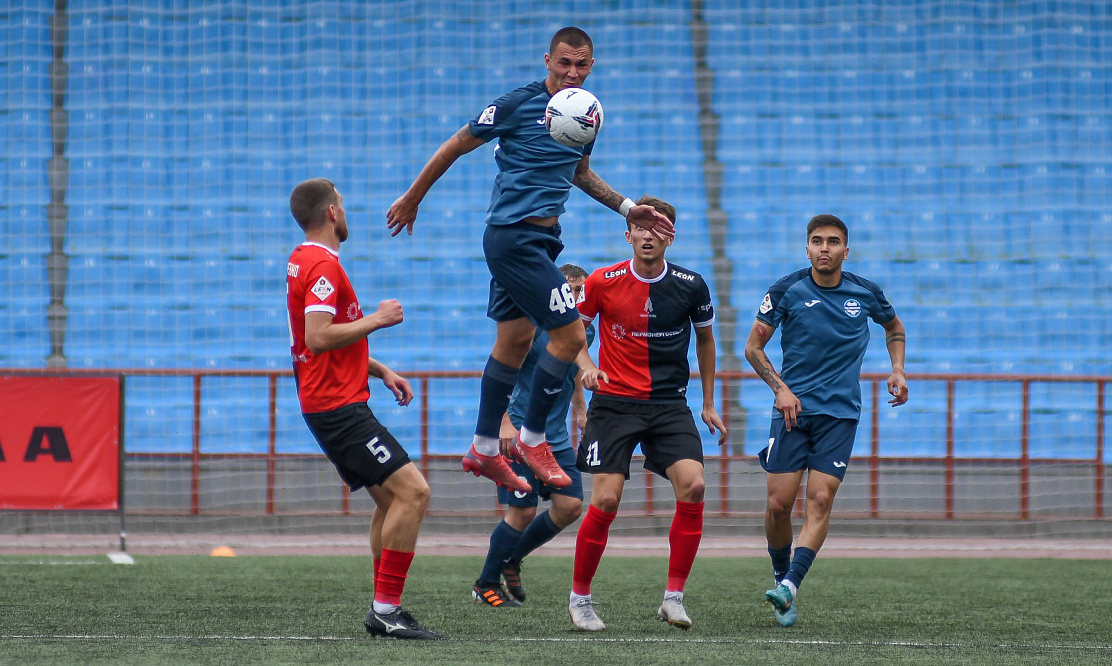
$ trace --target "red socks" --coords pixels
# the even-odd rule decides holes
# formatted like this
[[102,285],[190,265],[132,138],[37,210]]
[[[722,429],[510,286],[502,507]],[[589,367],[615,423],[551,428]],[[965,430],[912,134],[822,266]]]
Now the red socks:
[[375,562],[374,593],[374,602],[396,605],[400,605],[403,591],[409,569],[415,553],[389,550],[384,548],[380,559]]
[[666,590],[682,592],[698,550],[702,535],[704,502],[694,503],[677,501],[675,514],[669,533],[669,543],[670,549],[668,575]]
[[[580,595],[589,595],[593,578],[596,572],[607,542],[609,529],[617,514],[604,512],[590,504],[577,533],[573,572],[573,593]],[[701,504],[700,509],[700,526],[701,524]]]

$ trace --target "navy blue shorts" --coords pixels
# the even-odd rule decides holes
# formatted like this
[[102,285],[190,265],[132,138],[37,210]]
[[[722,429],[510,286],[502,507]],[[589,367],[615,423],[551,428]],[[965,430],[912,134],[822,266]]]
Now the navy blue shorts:
[[542,330],[550,330],[570,324],[580,319],[568,282],[555,263],[564,246],[560,238],[561,229],[558,223],[550,227],[519,222],[511,225],[487,225],[483,241],[486,261],[492,277],[489,295],[487,316],[497,322],[508,321],[525,317]]
[[558,494],[572,497],[582,500],[583,494],[582,475],[576,467],[576,454],[574,448],[561,449],[553,452],[553,456],[571,480],[571,484],[567,488],[558,489],[541,483],[527,466],[515,461],[511,461],[511,467],[515,473],[529,482],[532,487],[532,492],[526,493],[511,491],[499,486],[498,491],[498,503],[518,507],[537,507],[541,499],[549,501],[552,494]]
[[381,484],[398,469],[410,462],[407,452],[377,419],[366,403],[355,403],[327,412],[302,414],[310,431],[329,460],[333,463],[342,479],[352,490]]
[[781,418],[772,418],[769,436],[769,445],[758,454],[762,467],[768,473],[790,473],[805,469],[817,470],[843,480],[857,433],[858,420],[841,419],[823,415],[800,415],[791,431],[786,430],[785,421]]

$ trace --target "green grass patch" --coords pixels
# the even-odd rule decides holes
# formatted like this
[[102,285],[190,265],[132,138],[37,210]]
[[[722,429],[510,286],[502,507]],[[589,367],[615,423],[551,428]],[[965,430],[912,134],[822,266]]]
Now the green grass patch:
[[405,605],[422,623],[449,636],[447,641],[414,643],[367,636],[361,623],[371,596],[370,557],[213,557],[136,556],[136,565],[113,565],[104,557],[3,557],[0,561],[0,663],[342,663],[563,664],[794,663],[1007,663],[1109,663],[1112,659],[1112,568],[1104,561],[952,559],[818,559],[798,597],[800,620],[791,630],[777,627],[762,594],[771,581],[769,563],[763,558],[697,560],[684,600],[696,626],[684,633],[655,619],[667,570],[664,558],[605,557],[593,590],[608,631],[587,636],[572,630],[566,609],[571,577],[571,558],[532,557],[524,563],[523,578],[530,597],[522,609],[490,609],[471,602],[469,589],[481,566],[480,557],[416,557],[406,590]]

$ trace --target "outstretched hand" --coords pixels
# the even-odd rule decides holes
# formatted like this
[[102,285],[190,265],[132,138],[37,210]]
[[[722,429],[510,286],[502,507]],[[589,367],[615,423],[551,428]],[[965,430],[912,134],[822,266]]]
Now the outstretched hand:
[[630,209],[626,219],[633,225],[649,231],[656,238],[663,241],[674,238],[675,232],[673,223],[664,215],[649,205],[635,205]]
[[390,231],[391,237],[398,235],[404,228],[410,236],[413,232],[413,226],[417,217],[418,204],[410,202],[405,195],[397,198],[387,211],[387,226]]

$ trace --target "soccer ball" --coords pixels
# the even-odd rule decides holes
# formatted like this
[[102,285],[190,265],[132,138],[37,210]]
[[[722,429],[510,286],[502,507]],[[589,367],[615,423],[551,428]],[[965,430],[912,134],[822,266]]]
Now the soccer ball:
[[597,98],[589,92],[580,88],[568,88],[555,93],[548,103],[545,114],[545,125],[553,139],[566,146],[579,147],[586,145],[595,139],[603,123],[603,109]]

